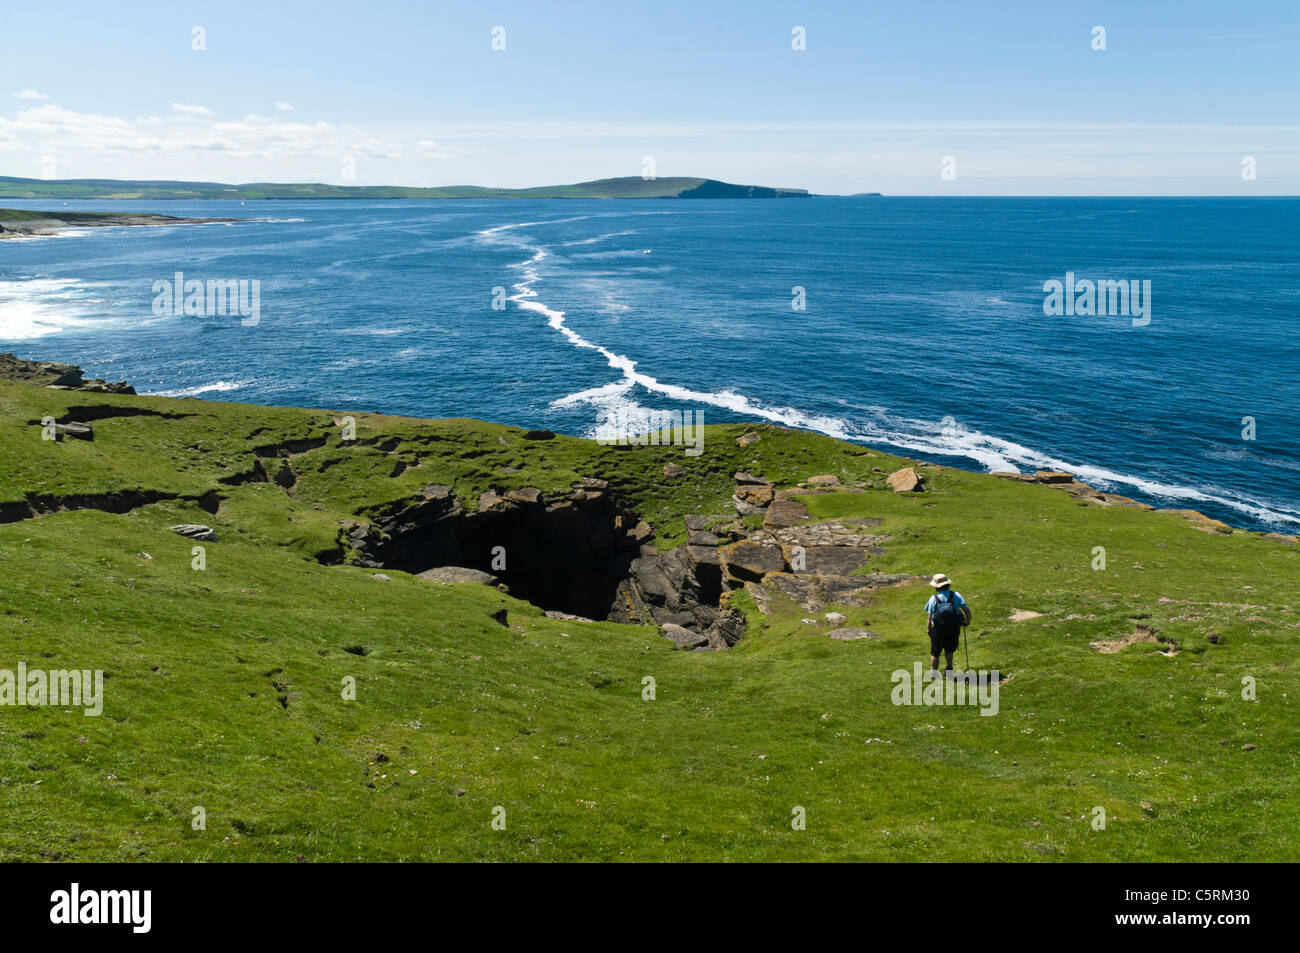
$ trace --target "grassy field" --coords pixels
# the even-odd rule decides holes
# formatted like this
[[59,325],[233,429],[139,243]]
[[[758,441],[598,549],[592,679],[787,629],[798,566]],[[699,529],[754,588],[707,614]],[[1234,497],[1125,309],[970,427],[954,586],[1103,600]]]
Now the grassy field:
[[[929,466],[925,493],[893,494],[883,478],[906,461],[807,433],[759,427],[760,442],[736,446],[746,427],[710,427],[701,457],[669,447],[609,448],[570,438],[527,440],[520,429],[465,420],[430,421],[357,414],[357,441],[341,443],[334,413],[176,399],[96,395],[0,381],[0,665],[105,670],[103,716],[56,708],[0,707],[0,860],[984,860],[1286,860],[1300,858],[1298,665],[1300,550],[1253,532],[1210,533],[1178,515],[1090,504],[1053,488]],[[791,602],[762,615],[746,593],[732,601],[750,615],[747,637],[727,653],[680,653],[653,628],[557,620],[489,586],[429,584],[403,573],[321,563],[336,548],[340,522],[413,498],[426,483],[449,483],[470,507],[485,489],[566,488],[578,477],[601,477],[654,528],[661,547],[684,541],[682,514],[726,511],[737,468],[789,485],[830,472],[846,489],[805,498],[815,518],[878,517],[889,540],[868,571],[951,575],[974,609],[970,667],[1008,672],[993,718],[972,707],[895,706],[891,673],[924,658],[924,583],[880,590],[871,606],[841,610],[882,637],[837,643]],[[91,418],[95,440],[42,441],[38,420]],[[215,527],[202,572],[191,567],[193,542],[167,529],[185,521]],[[1129,636],[1142,623],[1169,640],[1102,654],[1089,643]],[[245,482],[259,458],[272,477],[289,465],[296,483]],[[660,477],[667,461],[688,470],[676,484]],[[1257,699],[1242,699],[1245,676],[1256,680]],[[794,809],[806,812],[806,830],[792,829]],[[643,699],[644,678],[655,679],[655,699]],[[1043,615],[1012,622],[1017,609]]]

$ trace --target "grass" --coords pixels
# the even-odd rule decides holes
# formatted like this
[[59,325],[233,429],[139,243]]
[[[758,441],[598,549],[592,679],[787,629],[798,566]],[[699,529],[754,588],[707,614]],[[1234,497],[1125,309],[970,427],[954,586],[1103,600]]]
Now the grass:
[[[51,390],[30,384],[0,383],[0,512],[120,499],[129,491],[151,491],[158,500],[117,514],[89,507],[0,523],[0,666],[104,669],[104,715],[49,708],[0,708],[0,860],[936,860],[1287,860],[1299,857],[1297,783],[1297,548],[1250,532],[1206,533],[1179,516],[1087,503],[1054,489],[928,465],[926,493],[901,495],[883,488],[884,476],[907,461],[807,433],[756,426],[763,439],[742,450],[733,439],[749,427],[710,427],[699,458],[669,447],[606,448],[579,439],[525,440],[520,429],[465,420],[428,421],[356,413],[357,442],[341,444],[332,412]],[[745,594],[733,600],[751,616],[748,636],[728,653],[679,653],[651,627],[564,622],[486,586],[436,584],[317,560],[334,548],[340,522],[396,507],[430,483],[449,483],[471,507],[481,491],[530,485],[555,491],[584,476],[604,477],[668,547],[684,540],[683,513],[726,511],[736,468],[789,484],[826,472],[862,489],[805,497],[815,518],[878,517],[889,540],[869,571],[951,574],[976,612],[969,638],[971,668],[1009,671],[995,718],[974,709],[894,706],[890,673],[923,659],[923,584],[881,590],[870,607],[840,609],[881,639],[836,643],[788,602],[761,616]],[[42,442],[36,420],[94,406],[138,412],[93,420],[94,441]],[[1088,643],[1129,634],[1138,620],[1177,642],[1177,655],[1148,643],[1101,655]],[[214,526],[205,571],[191,569],[191,542],[167,530],[180,521]],[[272,474],[287,460],[297,483],[238,482],[261,455]],[[660,476],[667,461],[688,470],[675,484]],[[1258,700],[1242,700],[1242,677],[1257,680]],[[199,504],[213,490],[223,498],[215,515]],[[806,809],[807,830],[792,830],[793,808]],[[1106,547],[1106,570],[1093,570],[1095,546]],[[505,808],[506,829],[492,829],[493,808]],[[1107,811],[1105,831],[1090,824],[1096,806]],[[206,830],[193,830],[194,807],[206,811]],[[347,678],[356,679],[356,701],[341,696]],[[644,678],[655,679],[655,700],[643,700]],[[1044,614],[1012,623],[1014,609]]]

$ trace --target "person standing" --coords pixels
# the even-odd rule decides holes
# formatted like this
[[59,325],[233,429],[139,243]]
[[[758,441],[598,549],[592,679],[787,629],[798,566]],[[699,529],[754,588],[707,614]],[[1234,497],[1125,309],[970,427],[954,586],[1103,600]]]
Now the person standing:
[[932,680],[938,678],[939,657],[941,653],[946,656],[945,677],[952,677],[953,667],[953,655],[958,645],[962,627],[971,622],[971,611],[961,594],[952,589],[951,582],[946,575],[940,573],[933,576],[929,584],[936,590],[924,606],[928,617],[928,631],[931,649],[931,669],[927,677]]

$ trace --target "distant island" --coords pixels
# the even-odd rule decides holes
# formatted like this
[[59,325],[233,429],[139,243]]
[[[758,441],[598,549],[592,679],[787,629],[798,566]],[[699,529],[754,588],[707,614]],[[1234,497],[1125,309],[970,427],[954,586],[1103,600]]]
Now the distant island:
[[37,235],[52,235],[69,228],[124,226],[149,226],[216,223],[241,221],[233,218],[189,218],[147,213],[59,212],[40,210],[10,209],[0,208],[0,239]]
[[647,179],[636,176],[603,179],[575,184],[514,189],[463,185],[429,188],[393,186],[341,186],[316,183],[290,184],[260,183],[235,184],[155,180],[80,179],[50,180],[0,176],[0,198],[43,199],[185,200],[346,199],[629,199],[810,198],[808,190],[733,184],[706,178],[675,177]]

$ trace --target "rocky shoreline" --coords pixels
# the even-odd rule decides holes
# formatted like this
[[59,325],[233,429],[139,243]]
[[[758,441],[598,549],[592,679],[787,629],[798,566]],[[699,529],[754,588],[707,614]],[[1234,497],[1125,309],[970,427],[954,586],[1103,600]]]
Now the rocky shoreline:
[[30,210],[0,209],[0,239],[27,237],[52,236],[68,229],[94,227],[151,226],[226,223],[242,221],[236,218],[190,218],[148,213],[99,213],[77,212],[71,213]]
[[[729,504],[710,513],[679,513],[687,534],[684,543],[656,547],[659,518],[641,516],[603,473],[582,477],[566,488],[527,486],[486,491],[460,500],[451,484],[428,483],[415,495],[359,511],[339,525],[334,545],[318,554],[320,562],[404,572],[433,583],[480,583],[500,588],[557,618],[657,626],[662,636],[683,650],[710,651],[730,648],[745,636],[746,615],[731,602],[740,593],[764,616],[789,599],[808,615],[801,622],[839,641],[877,638],[867,627],[843,628],[846,617],[835,609],[869,607],[877,590],[920,582],[919,576],[882,571],[890,537],[878,530],[882,520],[870,517],[815,519],[804,501],[819,494],[926,494],[937,467],[921,462],[899,467],[872,466],[853,476],[788,474],[780,483],[744,469],[734,472]],[[129,383],[86,379],[79,366],[0,355],[0,378],[61,390],[134,396]],[[319,435],[260,448],[252,468],[220,478],[221,484],[274,483],[291,493],[301,475],[295,457],[326,445],[328,437]],[[1156,510],[1151,505],[1097,490],[1066,472],[1040,471],[1032,474],[996,473],[999,478],[1066,491],[1086,504]],[[96,439],[90,422],[112,415],[84,408],[53,422],[57,438]],[[1232,534],[1233,528],[1193,510],[1167,509],[1206,533]],[[689,477],[684,467],[670,462],[662,467],[662,481],[673,484]],[[734,438],[741,449],[766,439],[759,427]],[[499,575],[497,553],[510,553],[509,588]],[[866,447],[843,449],[856,458],[887,459]],[[549,430],[522,433],[527,442],[556,440]],[[1268,532],[1265,536],[1294,547],[1297,537]],[[212,532],[208,527],[185,524],[176,532]]]
[[11,353],[0,353],[0,379],[40,385],[59,390],[71,390],[100,393],[135,395],[136,389],[124,381],[110,383],[102,379],[86,379],[80,366],[57,362],[45,362],[22,359]]

